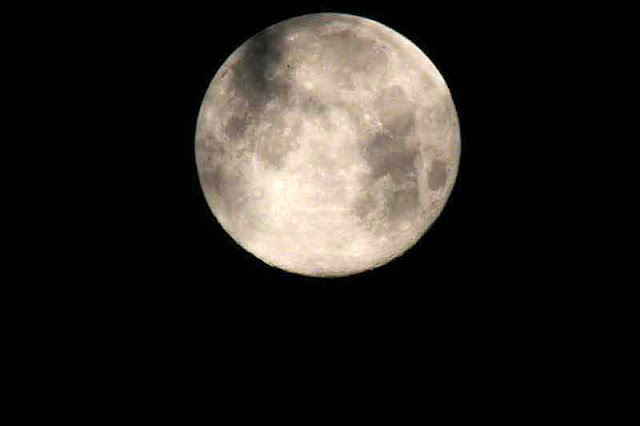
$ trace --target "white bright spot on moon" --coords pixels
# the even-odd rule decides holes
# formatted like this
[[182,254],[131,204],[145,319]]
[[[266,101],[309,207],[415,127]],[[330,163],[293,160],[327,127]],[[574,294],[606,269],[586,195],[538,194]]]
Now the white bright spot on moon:
[[460,135],[456,110],[446,83],[431,61],[411,42],[390,28],[368,19],[342,14],[313,14],[287,20],[270,27],[248,40],[227,59],[212,81],[202,103],[196,130],[196,159],[201,186],[211,210],[224,229],[241,246],[266,263],[294,273],[313,276],[346,276],[383,265],[412,247],[439,215],[456,180],[460,151]]

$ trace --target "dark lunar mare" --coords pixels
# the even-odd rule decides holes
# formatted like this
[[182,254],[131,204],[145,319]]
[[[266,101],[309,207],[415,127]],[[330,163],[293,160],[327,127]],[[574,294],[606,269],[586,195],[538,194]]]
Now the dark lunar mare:
[[232,137],[241,137],[250,119],[259,117],[267,102],[276,97],[285,101],[290,93],[290,83],[284,78],[275,76],[275,71],[284,61],[285,42],[283,33],[268,29],[256,35],[248,41],[244,53],[232,67],[232,86],[238,97],[248,102],[248,106],[241,116],[235,115],[229,124],[227,130],[232,132]]
[[275,68],[279,67],[284,58],[284,35],[280,32],[268,29],[259,33],[247,42],[245,52],[232,68],[233,74],[233,86],[242,98],[250,101],[253,107],[258,108],[274,95],[279,94],[286,85],[283,81],[274,81],[273,74]]
[[[413,106],[407,99],[405,93],[398,86],[383,92],[378,99],[377,106],[383,126],[382,130],[374,135],[362,145],[364,157],[371,169],[368,179],[375,181],[388,175],[392,179],[395,189],[386,196],[385,203],[388,207],[386,214],[391,220],[414,217],[418,211],[419,205],[418,176],[416,170],[416,160],[421,157],[414,134],[415,132],[416,118]],[[363,218],[376,207],[371,194],[364,194],[356,206],[356,214]]]

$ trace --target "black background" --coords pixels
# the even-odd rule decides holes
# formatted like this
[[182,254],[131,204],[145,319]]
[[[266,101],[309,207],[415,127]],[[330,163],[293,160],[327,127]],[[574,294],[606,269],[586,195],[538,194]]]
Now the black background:
[[[6,222],[21,233],[36,222],[56,231],[55,237],[23,238],[27,260],[5,284],[27,296],[2,300],[17,313],[7,316],[7,331],[20,336],[18,343],[5,345],[28,365],[11,364],[22,386],[55,406],[34,411],[79,416],[83,408],[94,416],[119,415],[118,408],[166,417],[172,410],[180,420],[206,406],[205,416],[259,414],[317,403],[304,414],[311,418],[338,404],[353,407],[359,395],[381,399],[369,413],[393,410],[393,419],[415,407],[431,419],[435,400],[451,416],[509,417],[509,407],[523,417],[566,406],[572,418],[601,404],[599,395],[613,386],[597,386],[597,377],[627,377],[629,372],[615,373],[620,357],[614,341],[632,341],[620,325],[633,323],[618,302],[628,297],[614,288],[612,299],[603,296],[616,270],[596,274],[601,246],[593,250],[593,231],[608,225],[580,216],[610,208],[610,193],[592,191],[596,162],[582,162],[588,173],[574,171],[581,152],[591,147],[606,160],[625,150],[628,139],[599,138],[596,144],[574,134],[576,127],[589,132],[596,127],[583,115],[571,126],[566,125],[576,100],[597,113],[618,105],[593,103],[592,92],[609,90],[601,76],[600,11],[589,21],[582,14],[585,6],[560,12],[556,4],[533,3],[393,2],[291,4],[212,1],[201,3],[74,6],[60,10],[70,23],[35,7],[31,14],[51,24],[34,38],[46,46],[46,55],[37,57],[32,87],[55,86],[60,90],[50,101],[82,141],[70,148],[70,170],[51,157],[43,160],[69,176],[68,187],[42,177],[25,193],[37,201],[36,218],[26,226]],[[447,81],[460,116],[462,155],[457,182],[442,214],[415,247],[387,265],[355,276],[329,280],[298,276],[269,267],[239,247],[218,225],[201,192],[195,167],[194,141],[197,112],[212,77],[228,56],[249,37],[280,20],[312,12],[345,12],[371,18],[405,35],[427,54]],[[57,151],[71,144],[38,120],[31,121],[16,144],[32,138],[33,128],[44,129],[43,143]],[[569,209],[579,188],[589,189],[588,207]],[[72,83],[86,93],[86,100],[71,99],[72,108],[63,107]],[[583,67],[567,67],[581,45],[590,53]],[[31,99],[38,115],[48,115],[41,92]],[[307,391],[324,387],[329,389],[318,399]],[[592,392],[599,398],[592,404],[580,396]],[[45,68],[57,68],[67,79],[45,72]],[[75,61],[66,68],[65,46]],[[71,188],[73,205],[60,194]],[[396,394],[403,410],[390,408]],[[265,410],[256,403],[275,397]],[[31,164],[14,178],[33,173]],[[26,26],[12,37],[26,36]],[[599,357],[609,350],[612,360]],[[47,157],[35,149],[31,156]]]
[[[556,103],[546,76],[553,72],[561,79],[546,33],[556,24],[552,10],[516,9],[431,4],[387,6],[241,4],[237,5],[157,8],[133,14],[121,23],[125,35],[119,72],[130,84],[122,102],[122,113],[136,130],[116,141],[130,173],[122,173],[124,190],[116,213],[113,267],[107,268],[118,283],[108,290],[123,308],[167,322],[178,321],[193,326],[207,324],[224,333],[272,327],[292,327],[302,330],[313,327],[345,336],[386,329],[394,333],[472,332],[484,327],[516,330],[546,321],[572,292],[555,284],[561,275],[547,273],[558,264],[561,242],[545,240],[551,197],[545,190],[549,181],[541,171],[554,169],[553,158],[540,149],[540,141],[548,137]],[[269,267],[237,245],[220,227],[207,205],[199,185],[194,156],[195,125],[200,104],[211,79],[227,57],[248,38],[272,24],[294,16],[316,12],[342,12],[368,17],[391,27],[411,40],[427,54],[447,81],[459,114],[462,142],[462,154],[457,181],[445,209],[424,237],[403,256],[380,268],[350,277],[323,279],[300,276]]]
[[[72,159],[83,171],[70,170],[72,188],[77,188],[77,207],[71,208],[58,195],[60,188],[43,179],[34,190],[52,192],[52,200],[37,207],[41,217],[55,210],[69,222],[47,222],[61,233],[45,246],[27,241],[29,252],[46,252],[47,264],[30,260],[20,273],[40,272],[47,278],[19,284],[27,302],[10,324],[33,321],[33,331],[20,333],[24,342],[37,342],[28,370],[56,373],[47,396],[61,394],[59,384],[69,384],[68,371],[77,371],[82,380],[76,388],[89,399],[104,400],[108,407],[91,414],[113,413],[112,407],[150,405],[144,416],[178,409],[180,418],[211,403],[211,416],[227,410],[262,413],[247,396],[276,396],[278,409],[291,401],[276,388],[284,383],[301,399],[322,404],[305,414],[314,417],[335,394],[350,406],[359,394],[358,384],[384,395],[398,393],[407,409],[440,399],[450,414],[500,413],[528,399],[519,390],[524,387],[535,395],[521,416],[566,403],[571,383],[588,390],[595,361],[584,356],[594,350],[593,334],[612,334],[603,324],[608,301],[600,297],[609,277],[592,273],[596,268],[574,248],[577,241],[587,252],[594,223],[570,231],[583,212],[565,209],[586,179],[571,168],[579,159],[559,153],[584,150],[587,142],[566,131],[571,82],[587,77],[575,93],[590,92],[600,69],[593,62],[577,69],[565,68],[584,36],[569,24],[580,17],[577,11],[562,15],[555,5],[532,4],[496,5],[443,2],[301,4],[205,2],[84,10],[80,30],[70,26],[68,42],[79,62],[74,72],[91,101],[74,104],[84,115],[62,110],[67,121],[90,125]],[[401,257],[372,271],[345,278],[321,279],[294,275],[266,265],[238,246],[219,226],[200,190],[194,156],[195,125],[201,101],[215,72],[237,47],[264,28],[288,18],[314,12],[344,12],[371,18],[403,34],[426,53],[448,82],[460,119],[462,155],[456,184],[443,212],[424,237]],[[309,398],[306,388],[330,387],[323,398]],[[63,62],[53,41],[48,61],[55,66]],[[66,87],[50,77],[33,85],[57,84],[64,98]],[[601,208],[606,198],[593,193],[591,209]],[[108,397],[102,398],[87,390],[105,385]],[[56,148],[67,142],[46,137],[46,143]],[[84,235],[76,241],[71,235],[71,228]],[[600,281],[591,287],[583,275]],[[84,405],[70,397],[65,404]],[[21,378],[26,387],[41,388]],[[175,404],[183,398],[187,410]]]
[[[35,117],[58,111],[70,129],[60,135],[38,120],[31,120],[15,143],[29,147],[33,129],[43,129],[42,144],[69,155],[69,167],[35,149],[25,158],[39,157],[51,166],[25,193],[38,204],[32,210],[15,204],[19,213],[37,213],[27,224],[5,223],[22,234],[36,223],[54,230],[54,235],[21,236],[27,260],[7,276],[5,286],[26,297],[2,299],[8,308],[7,331],[20,337],[4,346],[25,364],[7,362],[22,387],[12,387],[12,395],[40,394],[53,408],[28,400],[33,412],[120,416],[118,408],[166,418],[173,410],[181,420],[205,407],[207,416],[263,414],[317,403],[304,414],[313,418],[336,405],[353,407],[359,395],[381,399],[369,413],[393,410],[393,419],[415,407],[431,419],[434,401],[450,416],[510,417],[509,407],[523,418],[565,406],[572,418],[602,404],[600,377],[628,377],[628,371],[615,371],[627,349],[617,351],[615,343],[633,341],[621,325],[630,324],[633,310],[620,308],[620,300],[636,301],[611,284],[617,280],[615,268],[598,268],[602,253],[617,246],[593,244],[595,230],[610,231],[609,224],[582,216],[611,208],[611,192],[593,190],[594,180],[610,185],[619,172],[601,178],[597,161],[583,161],[578,154],[588,149],[607,160],[622,156],[630,139],[576,137],[576,128],[592,132],[602,109],[618,110],[616,103],[595,103],[591,94],[612,89],[602,76],[600,10],[587,20],[584,5],[560,11],[557,4],[531,3],[396,2],[355,4],[342,2],[295,3],[207,2],[51,7],[65,19],[36,7],[27,16],[49,23],[35,31],[22,26],[9,41],[30,35],[47,50],[42,56],[26,48],[24,56],[34,56],[36,76],[28,84],[39,92],[26,98]],[[372,18],[405,35],[427,54],[448,82],[460,118],[462,153],[458,179],[445,209],[421,241],[400,258],[373,271],[338,279],[316,279],[290,274],[265,265],[235,244],[216,222],[199,187],[194,156],[195,125],[200,104],[212,77],[228,56],[249,37],[280,20],[312,12],[344,12]],[[587,206],[569,209],[581,187],[589,194]],[[8,182],[9,186],[37,169],[31,162]],[[582,45],[589,60],[568,68]],[[577,101],[597,114],[590,118],[572,104]],[[79,87],[86,97],[69,99],[70,87]],[[63,186],[52,178],[62,171],[70,177]],[[54,96],[39,90],[46,85],[58,88]],[[318,399],[309,390],[328,387]],[[78,145],[69,144],[67,135],[81,137]],[[568,124],[570,113],[579,111],[579,120]],[[256,404],[275,397],[266,410]],[[391,408],[395,394],[403,410]],[[49,109],[40,106],[43,97],[50,97]],[[594,404],[582,394],[599,395]],[[22,160],[7,154],[6,163]],[[619,123],[605,122],[607,132]],[[11,64],[27,72],[24,62]]]

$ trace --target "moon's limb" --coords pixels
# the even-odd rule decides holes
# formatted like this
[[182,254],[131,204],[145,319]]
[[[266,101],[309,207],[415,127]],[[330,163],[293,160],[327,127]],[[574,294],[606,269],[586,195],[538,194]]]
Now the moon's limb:
[[387,27],[367,19],[341,14],[313,14],[283,21],[254,36],[234,52],[216,74],[203,100],[196,131],[196,157],[201,186],[211,209],[223,228],[243,247],[267,263],[292,272],[314,276],[345,276],[379,266],[402,254],[420,238],[440,213],[455,181],[460,153],[460,136],[456,110],[446,83],[430,60],[410,41]]

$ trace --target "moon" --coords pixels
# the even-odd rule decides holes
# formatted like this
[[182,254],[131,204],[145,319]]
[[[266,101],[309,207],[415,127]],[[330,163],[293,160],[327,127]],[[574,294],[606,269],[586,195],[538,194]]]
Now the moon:
[[242,44],[221,66],[207,89],[197,118],[195,152],[199,180],[208,205],[223,229],[243,248],[271,266],[293,273],[316,277],[338,277],[352,275],[384,265],[412,247],[440,215],[456,180],[460,155],[460,131],[456,109],[445,80],[425,54],[403,35],[373,20],[347,14],[321,13],[292,18],[268,27]]

